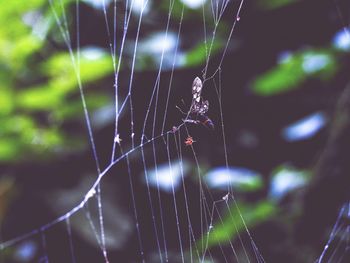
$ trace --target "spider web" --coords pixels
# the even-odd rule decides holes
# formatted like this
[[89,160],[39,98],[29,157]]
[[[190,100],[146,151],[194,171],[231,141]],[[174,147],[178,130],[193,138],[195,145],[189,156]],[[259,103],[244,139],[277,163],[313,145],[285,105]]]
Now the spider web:
[[[80,69],[81,53],[81,44],[80,0],[75,2],[75,29],[70,28],[70,23],[64,1],[48,1],[59,31],[68,50],[75,73],[83,106],[86,126],[96,170],[97,177],[79,203],[66,213],[34,230],[0,244],[1,250],[10,248],[27,239],[37,239],[41,244],[41,253],[38,262],[55,262],[54,257],[50,253],[50,233],[59,225],[64,225],[66,230],[66,240],[62,253],[68,254],[69,262],[80,262],[77,254],[72,222],[77,215],[81,213],[87,222],[101,253],[101,262],[121,262],[109,255],[110,233],[106,233],[106,222],[104,214],[110,213],[103,201],[102,182],[110,176],[127,177],[129,185],[128,196],[123,197],[129,200],[133,216],[134,227],[137,233],[137,245],[132,257],[138,262],[265,262],[245,222],[230,184],[222,196],[214,195],[204,181],[197,146],[201,144],[200,140],[185,148],[183,142],[188,136],[193,135],[190,124],[169,117],[169,112],[174,110],[177,102],[172,97],[175,81],[179,73],[177,64],[181,62],[180,41],[187,32],[183,25],[184,14],[188,11],[183,3],[173,0],[167,1],[167,15],[162,22],[164,33],[163,38],[168,39],[171,33],[175,35],[175,47],[171,54],[167,53],[165,44],[161,48],[160,57],[156,64],[156,69],[146,77],[138,68],[138,56],[141,49],[140,42],[151,6],[148,0],[102,1],[101,11],[105,21],[104,29],[107,36],[106,47],[109,51],[113,67],[114,79],[109,85],[114,91],[115,128],[112,136],[110,154],[106,162],[99,153],[99,146],[96,142],[82,82]],[[197,30],[198,42],[204,45],[205,59],[201,72],[197,72],[189,82],[183,84],[187,88],[186,96],[190,96],[191,83],[196,76],[200,75],[205,89],[210,87],[217,96],[209,98],[210,102],[215,100],[218,108],[217,125],[223,150],[222,164],[229,165],[222,104],[222,67],[236,27],[239,23],[244,1],[212,0],[202,6],[202,19],[203,28]],[[349,205],[345,205],[341,211],[327,244],[318,261],[340,259],[347,252],[349,233],[349,226],[344,218],[349,218]],[[176,189],[173,181],[170,190],[171,196],[170,200],[164,200],[159,183],[160,169],[164,163],[170,173],[179,168],[181,176],[180,190]],[[230,218],[237,235],[236,241],[220,242],[214,249],[210,244],[214,229],[224,225],[225,218]],[[224,16],[231,23],[219,53],[214,56],[218,34]],[[187,167],[186,158],[188,150],[191,154],[198,185],[193,184],[185,179]],[[142,171],[147,191],[142,197],[134,186],[138,169]],[[149,167],[154,167],[156,190],[152,188]],[[175,8],[180,8],[180,17],[175,16]],[[147,204],[147,210],[140,206],[141,200]],[[126,170],[126,174],[118,172]]]
[[349,204],[345,204],[342,208],[337,218],[332,230],[329,238],[320,256],[317,260],[318,263],[325,262],[342,262],[346,261],[349,257],[349,233],[350,229],[349,222],[350,215]]

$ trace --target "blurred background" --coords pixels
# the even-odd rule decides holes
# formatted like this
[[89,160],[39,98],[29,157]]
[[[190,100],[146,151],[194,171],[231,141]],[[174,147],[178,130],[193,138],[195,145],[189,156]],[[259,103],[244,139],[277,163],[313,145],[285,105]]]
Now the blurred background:
[[[102,181],[101,188],[107,251],[111,262],[141,262],[138,236],[134,221],[137,210],[145,262],[160,262],[149,206],[149,198],[154,202],[157,225],[164,224],[169,262],[181,262],[173,206],[172,181],[178,202],[180,226],[184,234],[188,229],[184,194],[186,194],[196,240],[203,238],[199,226],[199,177],[207,186],[206,192],[211,204],[225,196],[227,183],[232,186],[240,211],[261,254],[267,262],[315,262],[331,236],[331,241],[323,259],[328,262],[349,262],[349,208],[343,205],[349,203],[350,169],[350,70],[350,2],[345,0],[255,0],[245,1],[221,66],[214,79],[205,82],[202,94],[211,103],[208,115],[216,127],[213,132],[200,125],[188,125],[189,133],[193,138],[195,154],[183,143],[188,131],[182,129],[176,143],[171,138],[171,170],[167,157],[166,145],[161,139],[133,152],[129,157],[130,177],[125,160],[119,161]],[[70,34],[73,53],[80,49],[80,74],[100,162],[102,169],[109,164],[113,144],[115,111],[113,66],[103,7],[105,2],[109,27],[113,31],[113,1],[84,0],[78,2],[69,0],[51,1],[39,0],[3,1],[0,10],[0,151],[0,241],[4,242],[36,229],[70,210],[82,200],[97,176],[77,81],[69,52],[55,19],[65,17]],[[175,107],[177,105],[187,111],[191,102],[191,85],[194,78],[202,75],[207,56],[204,39],[203,14],[206,19],[206,32],[210,40],[214,27],[210,0],[175,0],[168,32],[165,36],[169,6],[169,1],[149,0],[145,9],[138,43],[132,92],[136,143],[139,144],[143,128],[148,139],[179,125],[183,116]],[[0,262],[105,262],[95,235],[91,222],[98,224],[98,204],[92,199],[84,208],[67,220],[21,240],[1,250]],[[211,256],[207,262],[248,262],[238,238],[239,233],[247,247],[250,240],[234,206],[219,205],[218,210],[223,222],[215,226],[208,242]],[[142,1],[135,1],[126,38],[119,79],[120,103],[127,95],[139,17]],[[217,29],[213,44],[207,77],[214,73],[220,62],[240,1],[230,1]],[[149,104],[163,48],[164,54],[159,93],[158,113],[152,112],[144,128],[145,110]],[[119,132],[124,152],[131,148],[130,110],[120,115]],[[128,9],[123,1],[117,1],[117,48],[123,33],[124,12]],[[229,169],[225,169],[225,151],[222,135],[217,87],[221,88],[222,107]],[[188,235],[182,234],[187,263],[190,244]],[[164,114],[170,78],[172,82],[168,109]],[[230,241],[237,245],[238,260],[232,256]],[[234,228],[228,210],[232,212],[237,220]],[[185,178],[186,189],[182,184],[182,174]],[[149,192],[144,174],[148,175]],[[131,195],[130,180],[136,207]],[[179,24],[182,32],[178,38]],[[163,211],[163,221],[158,211]],[[252,255],[251,262],[258,262]]]

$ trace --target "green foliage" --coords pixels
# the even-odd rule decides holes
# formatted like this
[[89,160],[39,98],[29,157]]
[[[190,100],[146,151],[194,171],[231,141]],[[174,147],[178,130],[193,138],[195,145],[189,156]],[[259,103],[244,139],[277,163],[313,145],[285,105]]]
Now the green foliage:
[[77,91],[77,79],[76,75],[78,72],[82,83],[88,83],[93,82],[113,72],[113,67],[111,58],[106,52],[100,49],[87,48],[81,51],[79,68],[73,65],[77,60],[77,54],[74,54],[74,62],[68,52],[56,54],[52,56],[45,62],[40,65],[41,72],[47,77],[51,78],[51,83],[54,88],[63,91]]
[[0,138],[0,161],[10,161],[16,158],[20,154],[22,149],[21,148],[22,145],[20,143],[16,138]]
[[61,94],[48,86],[40,86],[38,87],[31,87],[25,90],[19,92],[16,98],[18,107],[22,109],[35,110],[51,110],[59,105],[63,98]]
[[[176,0],[173,2],[172,11],[172,17],[177,18],[179,21],[181,18],[183,9],[185,10],[186,6],[181,1],[177,0]],[[169,4],[171,4],[171,2],[169,1],[160,1],[160,3],[159,7],[162,12],[167,13],[169,10]],[[183,14],[184,18],[186,19],[186,18],[189,14],[189,12],[187,12],[191,10],[186,10]]]
[[[235,239],[240,231],[244,231],[245,226],[242,220],[241,215],[244,219],[245,223],[248,228],[251,228],[260,223],[270,218],[277,212],[277,208],[272,202],[266,201],[262,201],[252,205],[247,203],[237,202],[237,207],[233,202],[230,206],[229,210],[223,218],[215,223],[210,231],[197,242],[198,247],[201,247],[201,244],[207,244],[209,248],[215,246],[219,244],[226,244]],[[237,212],[239,208],[240,213]]]
[[271,199],[277,201],[282,199],[288,194],[308,184],[311,178],[311,171],[307,170],[303,170],[297,169],[288,165],[281,165],[276,167],[272,173],[270,180],[270,184],[269,195]]
[[[78,85],[77,74],[85,90],[89,83],[94,83],[113,72],[113,66],[110,56],[103,50],[90,48],[81,50],[79,58],[79,65],[73,66],[71,55],[67,52],[55,52],[46,41],[48,34],[57,27],[52,10],[47,1],[42,0],[18,1],[7,2],[0,10],[0,21],[4,26],[0,28],[0,120],[1,124],[0,131],[0,161],[16,161],[34,153],[31,157],[38,155],[42,158],[44,154],[71,147],[71,145],[81,145],[78,138],[66,135],[61,125],[66,118],[82,118],[82,108]],[[110,99],[105,95],[97,91],[87,93],[86,97],[87,105],[90,111],[110,103]],[[63,1],[58,4],[54,1],[54,8],[60,17],[62,11],[62,6],[67,4],[71,1]],[[78,54],[72,54],[77,62]],[[47,57],[46,61],[40,58]]]
[[222,48],[223,44],[217,37],[213,42],[212,47],[210,43],[204,44],[206,43],[201,43],[196,46],[185,54],[185,66],[188,67],[197,66],[202,64],[205,63],[207,56],[207,52],[209,52],[211,46],[211,51],[213,56],[214,55]]
[[[56,108],[52,113],[52,116],[58,121],[62,121],[76,118],[78,116],[83,116],[83,109],[80,100],[73,100],[63,107]],[[85,96],[85,100],[89,109],[97,109],[103,106],[107,105],[111,103],[111,100],[109,96],[101,93],[95,93],[91,94],[88,94]]]
[[262,178],[259,176],[254,176],[256,177],[252,177],[247,180],[245,180],[235,185],[234,187],[238,187],[237,188],[238,191],[247,192],[251,192],[261,190],[264,184]]
[[62,144],[64,140],[64,137],[58,129],[53,127],[40,128],[33,118],[27,115],[12,115],[11,118],[2,118],[2,125],[0,131],[0,161],[20,160],[22,156],[26,153],[34,152],[39,153],[44,153],[48,149],[53,148]]
[[337,63],[335,55],[331,50],[323,49],[317,50],[309,50],[301,51],[291,55],[284,61],[269,71],[256,78],[252,85],[252,88],[255,93],[262,96],[269,96],[278,94],[302,87],[303,82],[311,77],[320,79],[321,80],[327,80],[334,76],[337,70]]
[[14,106],[13,96],[11,90],[6,87],[2,86],[0,86],[0,106],[1,104],[0,111],[0,117],[8,114],[13,110]]
[[[7,70],[9,74],[13,74],[14,70],[24,70],[28,62],[29,57],[36,51],[38,51],[42,46],[44,42],[43,37],[45,33],[44,31],[41,39],[34,31],[35,23],[44,23],[47,21],[47,17],[43,17],[39,12],[40,8],[43,8],[46,3],[44,0],[38,0],[24,1],[16,0],[14,1],[10,1],[2,5],[0,13],[0,23],[3,25],[0,29],[0,66]],[[30,16],[34,17],[39,21],[33,21],[29,26],[25,21],[30,20]]]

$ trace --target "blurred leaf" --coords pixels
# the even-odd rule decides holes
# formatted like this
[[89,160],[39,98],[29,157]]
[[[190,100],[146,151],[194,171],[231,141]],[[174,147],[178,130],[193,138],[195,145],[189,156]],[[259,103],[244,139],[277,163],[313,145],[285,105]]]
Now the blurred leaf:
[[0,17],[1,17],[12,14],[20,14],[26,11],[37,8],[41,7],[44,4],[42,3],[46,3],[46,0],[28,0],[24,1],[20,0],[13,0],[11,1],[6,1],[6,5],[4,4],[3,4],[0,12],[1,16]]
[[[78,116],[81,117],[83,116],[83,108],[81,100],[79,99],[65,103],[64,106],[56,108],[53,112],[53,116],[55,120],[61,121],[70,119]],[[107,105],[112,103],[111,99],[108,95],[95,93],[96,94],[87,94],[85,97],[86,102],[87,106],[90,112],[102,107],[103,106]]]
[[[49,85],[43,85],[35,87],[31,87],[19,92],[16,99],[18,106],[25,109],[34,110],[52,110],[58,107],[58,106],[65,107],[64,99],[71,91],[78,92],[78,87],[77,76],[69,53],[62,53],[53,56],[46,62],[41,65],[41,68],[44,74],[51,78],[49,81]],[[109,74],[113,71],[112,61],[108,55],[100,50],[85,49],[81,51],[80,66],[80,78],[83,83],[93,82]],[[95,95],[96,104],[101,105],[100,100],[103,96],[97,97]]]
[[40,26],[43,29],[44,24],[48,25],[47,20],[41,13],[47,3],[45,0],[33,0],[25,1],[15,0],[13,1],[9,1],[2,5],[0,10],[0,23],[3,25],[0,29],[0,60],[9,67],[13,71],[26,68],[29,61],[28,58],[41,48],[45,40],[45,36],[48,28],[46,25],[46,30],[38,30]]
[[[92,49],[83,49],[81,54],[80,67],[80,73],[82,82],[85,83],[94,81],[100,79],[113,72],[113,66],[111,58],[109,54],[102,50],[96,48],[96,49],[90,48]],[[116,65],[118,62],[118,58],[116,58]]]
[[276,168],[273,173],[271,180],[269,192],[269,196],[275,200],[278,200],[282,198],[287,194],[292,191],[305,185],[310,181],[311,176],[311,172],[308,170],[299,170],[289,166],[284,165]]
[[240,190],[246,192],[256,191],[262,189],[263,185],[263,181],[261,177],[255,177],[250,180],[240,184],[237,186],[239,191]]
[[[51,78],[51,84],[55,89],[60,90],[70,91],[72,90],[77,91],[76,87],[78,86],[77,77],[77,68],[74,67],[72,59],[69,53],[65,53],[55,54],[46,62],[41,65],[41,70],[43,74]],[[86,48],[81,51],[80,58],[80,78],[82,83],[88,83],[100,79],[113,72],[113,66],[112,61],[109,55],[101,49],[95,48]],[[75,53],[75,63],[77,63],[77,58]]]
[[[181,2],[182,1],[176,0],[173,3],[173,4],[171,12],[172,16],[173,17],[179,20],[181,17],[182,12],[182,8],[186,6]],[[159,4],[159,10],[166,14],[167,13],[169,12],[169,5],[173,2],[164,1],[160,1]],[[189,14],[189,12],[187,12],[191,10],[186,10],[183,15],[185,19]]]
[[256,78],[252,85],[252,88],[255,93],[262,96],[270,96],[289,91],[290,90],[299,88],[304,81],[309,77],[314,77],[322,80],[326,80],[335,75],[337,68],[337,63],[334,54],[328,50],[325,49],[321,50],[308,50],[299,52],[294,54],[271,70]]
[[36,128],[36,126],[32,118],[28,116],[22,115],[14,115],[16,116],[11,116],[11,118],[4,118],[0,119],[2,124],[0,128],[0,136],[9,135],[14,135],[27,134],[30,133],[31,135]]
[[261,189],[263,185],[263,181],[262,180],[261,175],[254,171],[246,168],[240,167],[235,167],[229,166],[231,167],[217,167],[212,169],[208,171],[204,178],[207,184],[211,188],[216,188],[225,189],[229,186],[239,191],[255,191]]
[[[96,93],[91,93],[86,95],[86,103],[90,110],[96,109],[108,104],[112,104],[112,99],[108,94]],[[79,102],[81,103],[80,99]]]
[[59,130],[56,128],[49,127],[45,128],[38,128],[31,117],[18,115],[11,118],[5,118],[1,120],[2,124],[0,131],[0,160],[3,161],[20,160],[25,155],[28,150],[35,153],[42,153],[54,150],[58,146],[63,146],[66,140]]
[[[0,120],[0,161],[17,161],[25,157],[46,157],[50,153],[71,147],[75,149],[83,147],[81,137],[75,139],[73,135],[66,137],[60,125],[61,118],[57,118],[60,111],[65,118],[69,112],[76,117],[82,117],[82,107],[79,93],[77,76],[68,52],[57,54],[46,48],[47,34],[53,29],[55,35],[61,35],[53,14],[51,5],[45,0],[33,0],[23,1],[16,0],[6,3],[0,10],[0,21],[2,25],[7,25],[0,28]],[[113,72],[113,67],[111,57],[101,49],[95,48],[83,48],[80,53],[80,79],[83,84],[93,82],[104,77]],[[87,105],[90,110],[94,110],[109,102],[109,97],[96,92],[92,94],[86,94]],[[53,8],[61,18],[65,9],[68,25],[71,25],[70,16],[66,5],[72,0],[64,0],[60,1],[53,1]],[[28,112],[44,111],[40,118],[45,117],[45,121],[37,121],[37,115],[26,115],[18,113],[18,109]],[[47,61],[41,62],[42,55],[51,56]]]
[[277,211],[277,207],[272,202],[266,201],[262,201],[254,205],[251,205],[246,203],[238,202],[239,212],[236,206],[232,204],[229,209],[230,209],[222,219],[222,221],[215,223],[213,227],[210,231],[208,235],[203,236],[202,239],[197,242],[200,248],[202,243],[204,238],[204,244],[208,243],[208,248],[215,246],[219,244],[223,244],[227,243],[235,238],[239,232],[243,231],[245,228],[244,224],[239,213],[241,213],[247,227],[251,228],[260,223],[272,217]]
[[33,144],[40,147],[35,147],[35,150],[40,153],[44,150],[48,149],[53,148],[57,146],[63,145],[64,141],[64,137],[57,128],[49,128],[47,129],[40,129],[36,130],[36,133],[32,141]]
[[12,45],[10,56],[7,61],[10,61],[14,69],[19,69],[23,66],[23,62],[30,56],[41,48],[43,43],[42,42],[38,40],[38,38],[32,35],[28,35],[30,36],[25,36],[17,40],[13,46]]
[[0,87],[0,116],[9,114],[13,109],[14,108],[13,97],[12,92],[8,89]]
[[292,4],[293,4],[300,1],[301,0],[258,0],[258,2],[257,4],[264,9],[274,9],[286,6]]
[[37,87],[32,87],[22,91],[18,92],[16,100],[18,107],[25,109],[34,110],[48,110],[53,109],[58,106],[63,99],[62,93],[48,86],[41,86]]
[[56,89],[49,85],[45,85],[38,86],[28,87],[18,92],[17,93],[16,100],[17,106],[25,109],[34,110],[51,110],[58,106],[63,100],[65,95],[63,90]]
[[1,137],[0,140],[0,161],[11,161],[14,159],[18,158],[22,150],[21,144],[18,138],[9,138]]
[[[201,43],[199,44],[191,50],[185,53],[184,60],[185,60],[184,64],[188,67],[197,66],[201,64],[205,63],[207,57],[206,52],[208,51],[209,53],[210,45],[210,40],[207,45],[205,43]],[[218,51],[222,48],[223,45],[222,41],[217,38],[216,38],[213,43],[213,44],[211,48],[211,54],[212,56]]]

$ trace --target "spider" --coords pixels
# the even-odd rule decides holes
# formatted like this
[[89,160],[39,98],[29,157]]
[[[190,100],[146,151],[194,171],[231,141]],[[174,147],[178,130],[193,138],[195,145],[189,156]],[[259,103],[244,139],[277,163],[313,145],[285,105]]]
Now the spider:
[[208,100],[204,100],[201,96],[201,92],[203,87],[203,84],[200,78],[196,77],[193,82],[192,87],[192,101],[190,109],[188,113],[183,112],[179,107],[177,107],[183,114],[187,115],[187,118],[183,120],[184,122],[196,124],[201,124],[208,128],[212,130],[214,130],[214,125],[210,118],[206,115],[206,114],[209,109],[209,104]]
[[193,143],[197,141],[194,141],[192,137],[190,136],[188,136],[185,141],[186,142],[184,142],[186,146],[192,146]]

